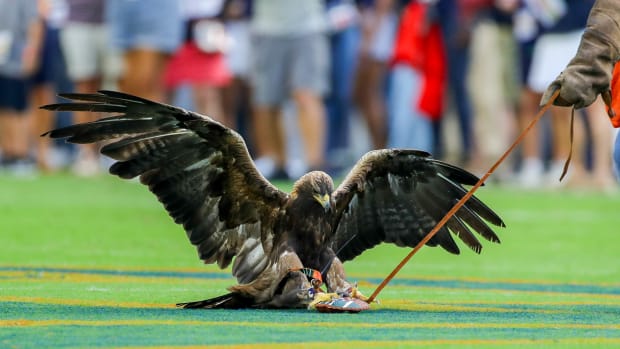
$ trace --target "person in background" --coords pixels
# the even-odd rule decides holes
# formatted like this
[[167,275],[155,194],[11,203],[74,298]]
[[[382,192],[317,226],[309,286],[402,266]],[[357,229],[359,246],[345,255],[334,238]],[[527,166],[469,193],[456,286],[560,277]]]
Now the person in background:
[[[525,129],[538,110],[538,95],[528,86],[527,82],[531,67],[534,46],[539,35],[540,25],[525,6],[521,4],[513,10],[513,34],[517,43],[518,59],[519,65],[518,74],[520,89],[516,111],[516,121],[519,129]],[[519,186],[525,188],[535,188],[541,185],[544,168],[541,151],[540,127],[535,127],[524,136],[520,149],[520,159],[518,169],[515,175],[515,179]]]
[[172,53],[176,51],[182,40],[182,22],[178,0],[152,0],[146,1],[124,0],[106,0],[106,19],[110,26],[111,44],[123,54],[123,70],[120,80],[120,89],[124,92],[160,102],[165,100],[165,91],[163,83],[163,75],[165,67]]
[[324,100],[327,116],[326,160],[328,171],[336,175],[352,166],[357,158],[350,149],[350,129],[351,125],[353,80],[357,64],[357,58],[359,39],[359,12],[354,0],[327,0],[326,4],[329,32],[330,66],[329,83],[330,81],[329,91]]
[[224,6],[223,17],[226,32],[230,41],[230,45],[225,53],[226,64],[230,70],[232,77],[231,83],[224,87],[223,92],[223,106],[225,115],[230,115],[232,124],[239,133],[247,140],[250,152],[253,153],[253,139],[250,132],[251,126],[251,92],[249,79],[251,58],[250,57],[250,21],[252,10],[252,0],[227,0]]
[[361,38],[358,61],[355,78],[353,94],[354,101],[365,120],[371,137],[371,144],[374,149],[384,148],[386,144],[387,132],[386,104],[385,99],[387,78],[389,66],[389,62],[394,44],[394,39],[398,20],[396,10],[396,0],[374,0],[364,2],[361,7]]
[[[471,159],[468,170],[476,174],[481,175],[501,156],[503,151],[508,148],[511,139],[516,137],[516,114],[518,98],[520,87],[518,79],[519,66],[516,43],[513,34],[513,24],[512,17],[519,4],[519,0],[494,0],[485,8],[480,9],[477,22],[473,29],[470,47],[471,62],[468,77],[468,88],[470,92],[474,116],[474,134],[476,141],[476,150]],[[493,180],[500,182],[511,178],[512,170],[510,166],[498,168]]]
[[191,86],[194,108],[203,115],[207,115],[229,127],[234,127],[233,116],[226,113],[223,107],[223,89],[231,83],[232,77],[225,59],[225,54],[231,45],[221,18],[224,7],[225,0],[180,0],[181,11],[185,29],[184,41],[180,48],[176,51],[168,63],[164,75],[165,86],[168,91],[175,91],[184,86]]
[[251,76],[254,111],[253,127],[255,131],[256,151],[257,155],[256,164],[260,171],[268,178],[288,178],[285,168],[286,163],[285,140],[281,110],[285,102],[292,98],[297,111],[299,128],[304,145],[306,166],[312,169],[321,169],[324,165],[324,154],[326,127],[326,119],[322,96],[327,92],[329,64],[326,31],[325,10],[323,0],[256,0],[253,4],[252,30],[253,34],[253,60]]
[[16,175],[29,175],[35,170],[29,156],[29,137],[27,121],[30,90],[30,78],[37,68],[39,61],[39,55],[43,38],[43,25],[37,12],[37,0],[24,0],[20,1],[8,0],[0,0],[0,65],[0,149],[2,153],[1,167]]
[[[455,108],[460,134],[459,162],[466,167],[471,167],[471,162],[477,151],[477,146],[474,135],[474,118],[470,93],[467,84],[467,77],[470,65],[470,46],[472,32],[478,19],[480,9],[488,6],[489,0],[440,0],[437,5],[437,11],[441,18],[442,29],[446,52],[448,71],[448,88]],[[439,141],[436,145],[437,151],[437,156],[444,157],[443,145]],[[437,123],[438,129],[437,133],[441,133],[441,124]],[[436,140],[441,141],[444,136],[438,135]]]
[[[575,55],[555,80],[549,84],[541,99],[541,105],[546,104],[554,93],[559,90],[559,96],[553,103],[559,106],[573,106],[578,109],[594,104],[599,95],[608,91],[611,85],[612,72],[616,63],[620,58],[620,2],[613,0],[597,0],[590,11],[586,27]],[[620,137],[617,134],[614,149],[614,162],[616,170],[616,174],[620,174]]]
[[[528,77],[528,86],[536,93],[538,99],[560,71],[561,67],[566,65],[569,61],[570,56],[576,52],[580,38],[586,25],[587,15],[595,0],[566,0],[563,11],[555,11],[561,14],[558,19],[552,19],[550,25],[545,22],[547,18],[551,18],[550,11],[543,11],[532,8],[533,14],[541,22],[544,29],[542,35],[537,38],[534,48],[531,71]],[[586,160],[586,145],[585,127],[578,127],[575,134],[575,148],[572,164],[565,183],[572,187],[588,189],[596,188],[606,190],[614,186],[611,157],[611,135],[607,122],[600,116],[605,113],[603,100],[599,99],[586,108],[585,112],[591,132],[592,164],[590,170]],[[550,109],[551,115],[551,157],[546,176],[546,185],[554,187],[565,185],[559,179],[563,169],[564,163],[570,152],[570,108],[555,107]],[[587,120],[576,118],[575,122],[579,125]]]
[[441,31],[434,5],[429,1],[413,0],[405,8],[401,18],[396,37],[394,51],[391,61],[391,69],[390,90],[388,99],[389,121],[388,146],[392,148],[410,148],[433,152],[434,143],[433,120],[438,120],[442,116],[446,78],[446,60]]
[[39,137],[43,133],[49,131],[55,123],[57,115],[38,108],[38,106],[56,102],[58,82],[64,77],[65,69],[64,60],[59,40],[59,31],[67,16],[67,8],[65,0],[38,0],[38,7],[39,15],[44,25],[43,39],[38,66],[31,79],[31,90],[30,97],[31,111],[29,128],[31,131],[29,143],[34,145],[38,170],[42,172],[48,172],[52,170],[51,157],[51,140],[47,137]]
[[[114,89],[120,75],[121,63],[120,54],[111,47],[109,39],[108,25],[104,20],[105,6],[106,0],[66,0],[68,7],[68,17],[60,32],[61,47],[67,64],[67,72],[74,85],[74,90],[79,93],[93,93],[101,89]],[[80,145],[75,162],[72,167],[74,173],[81,176],[91,176],[100,172],[100,165],[98,148],[96,144]],[[96,117],[94,113],[84,112],[74,112],[75,122],[82,123],[94,121]]]

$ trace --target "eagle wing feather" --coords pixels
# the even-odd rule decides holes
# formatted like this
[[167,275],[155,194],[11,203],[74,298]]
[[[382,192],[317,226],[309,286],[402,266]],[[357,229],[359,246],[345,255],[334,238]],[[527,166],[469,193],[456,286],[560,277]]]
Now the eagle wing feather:
[[[431,158],[429,154],[422,151],[398,149],[383,149],[369,152],[360,160],[334,192],[333,196],[336,203],[336,215],[333,235],[330,240],[331,247],[342,261],[351,260],[366,250],[382,242],[393,243],[399,246],[415,247],[443,217],[467,192],[462,185],[473,185],[479,180],[476,176],[462,169]],[[449,252],[457,255],[460,251],[450,232],[457,236],[468,246],[478,254],[483,247],[472,232],[477,232],[490,241],[499,242],[499,238],[488,225],[505,226],[500,217],[487,206],[474,196],[428,241],[429,246],[440,246]]]
[[81,101],[47,105],[42,108],[52,110],[106,112],[118,114],[88,123],[73,125],[45,133],[53,138],[65,138],[72,143],[89,143],[101,141],[109,141],[100,152],[118,161],[109,170],[120,178],[133,178],[137,176],[158,198],[175,222],[183,226],[191,243],[196,246],[200,258],[206,263],[216,263],[222,268],[227,267],[236,255],[233,267],[233,273],[241,284],[251,282],[271,261],[273,227],[280,210],[288,196],[270,183],[255,168],[243,139],[234,131],[207,117],[178,108],[154,102],[134,96],[114,91],[100,91],[94,94],[62,94],[64,98]]

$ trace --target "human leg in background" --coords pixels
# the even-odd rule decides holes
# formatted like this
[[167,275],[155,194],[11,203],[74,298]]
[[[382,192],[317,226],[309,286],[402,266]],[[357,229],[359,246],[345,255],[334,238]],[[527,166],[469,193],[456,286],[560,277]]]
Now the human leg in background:
[[[520,169],[518,173],[517,180],[522,187],[529,188],[534,188],[542,185],[542,178],[544,171],[544,165],[541,154],[540,133],[540,123],[531,129],[524,137],[521,147],[521,152],[522,160]],[[538,107],[539,95],[524,85],[520,94],[519,103],[517,110],[517,117],[519,130],[524,130],[529,124],[538,111]]]
[[388,147],[393,148],[409,148],[427,151],[432,153],[434,143],[432,122],[429,116],[425,115],[414,107],[418,105],[423,83],[421,74],[414,69],[404,64],[398,64],[392,68],[390,83],[390,92],[388,96],[389,123],[388,142]]
[[[100,172],[99,155],[99,144],[93,143],[89,144],[80,145],[78,150],[77,155],[72,167],[72,171],[79,176],[91,176]],[[100,78],[92,78],[76,81],[75,80],[74,87],[77,93],[92,93],[102,88]],[[74,112],[74,121],[77,123],[83,123],[95,121],[97,117],[95,113],[85,112]]]
[[469,47],[465,46],[461,47],[456,44],[448,45],[447,58],[448,56],[448,79],[457,113],[462,146],[460,155],[460,160],[464,166],[468,166],[470,161],[475,157],[476,147],[474,143],[473,132],[473,121],[471,100],[467,86],[467,77],[469,66]]
[[264,35],[254,35],[252,44],[253,52],[250,72],[252,89],[252,118],[254,145],[255,152],[254,157],[257,168],[266,178],[286,177],[285,167],[286,163],[285,140],[281,109],[287,97],[287,86],[286,73],[288,68],[287,45],[286,39]]
[[264,176],[268,178],[279,179],[286,177],[285,169],[286,159],[285,147],[286,141],[284,135],[282,117],[279,108],[263,106],[255,106],[253,109],[253,124],[256,154],[256,165]]
[[612,165],[613,153],[613,134],[610,128],[610,124],[608,120],[604,102],[599,96],[595,102],[585,109],[591,131],[592,161],[592,182],[593,187],[604,190],[612,188],[616,186],[613,176],[613,169]]
[[290,71],[291,93],[297,109],[299,130],[304,144],[304,151],[306,164],[309,169],[324,169],[325,163],[324,159],[326,140],[326,113],[322,98],[328,89],[329,55],[327,37],[322,33],[313,33],[289,42],[291,55],[291,67]]
[[124,92],[142,97],[148,99],[158,101],[165,101],[165,96],[162,78],[164,69],[168,58],[167,54],[152,49],[139,48],[129,50],[124,53],[125,71],[120,82],[120,87]]
[[18,165],[28,160],[28,123],[27,117],[24,112],[19,112],[11,109],[1,108],[0,111],[0,148],[2,152],[3,165],[7,167],[9,170],[13,169]]
[[51,143],[50,137],[40,137],[40,135],[52,129],[54,125],[55,114],[38,108],[38,106],[54,103],[56,99],[56,92],[54,86],[49,83],[43,83],[34,87],[31,92],[31,104],[33,107],[31,113],[32,120],[31,121],[32,138],[35,145],[36,163],[39,170],[43,172],[48,172],[52,170],[51,166],[48,162]]
[[321,99],[316,93],[306,90],[298,90],[293,92],[293,95],[297,108],[300,131],[303,138],[307,166],[311,169],[323,169],[324,163],[324,155],[326,120],[324,106]]
[[384,148],[386,139],[387,129],[386,131],[385,108],[384,83],[387,70],[387,65],[383,62],[375,60],[371,57],[367,56],[360,57],[357,70],[355,83],[354,98],[359,109],[366,122],[371,138],[373,148],[376,149]]
[[34,169],[29,162],[29,141],[28,114],[27,109],[28,105],[29,85],[25,79],[5,77],[0,77],[0,149],[2,153],[2,167],[8,170],[9,172],[18,176],[27,175],[34,171]]
[[387,136],[387,125],[385,91],[388,67],[394,45],[394,39],[398,22],[395,8],[396,2],[392,0],[373,1],[373,5],[363,9],[361,15],[361,34],[359,46],[359,55],[354,84],[353,97],[355,104],[366,121],[373,148],[378,149],[385,147]]
[[357,48],[359,39],[359,31],[356,26],[352,26],[330,35],[331,70],[329,92],[325,99],[325,105],[327,118],[326,165],[337,172],[344,170],[351,165],[348,158],[349,152],[349,132],[351,112],[351,96],[353,77],[356,67]]
[[34,145],[34,154],[38,169],[43,172],[48,172],[52,170],[51,165],[49,162],[50,154],[51,141],[49,137],[40,137],[40,135],[52,129],[55,121],[56,114],[48,112],[37,107],[53,103],[56,101],[57,85],[65,68],[63,54],[60,46],[59,29],[46,25],[43,31],[43,43],[41,54],[40,63],[37,68],[32,77],[32,84],[30,94],[30,106],[32,107],[29,115],[30,123],[28,126],[30,130],[30,136],[29,143]]
[[110,32],[110,39],[113,47],[123,54],[124,67],[120,82],[121,91],[156,101],[165,101],[166,94],[163,83],[163,74],[165,66],[170,56],[180,46],[182,39],[182,22],[179,3],[175,0],[153,0],[146,2],[142,1],[110,0],[106,3],[106,19],[109,24]]
[[[474,123],[474,134],[478,144],[478,156],[473,158],[469,170],[481,176],[501,155],[503,151],[508,148],[510,140],[516,137],[515,115],[518,96],[518,85],[515,67],[518,63],[515,58],[516,49],[511,28],[506,25],[487,19],[482,21],[474,28],[470,45],[471,51],[471,65],[468,84],[475,118]],[[510,166],[500,167],[495,176],[495,180],[502,180],[508,174]],[[491,56],[489,52],[497,52]]]

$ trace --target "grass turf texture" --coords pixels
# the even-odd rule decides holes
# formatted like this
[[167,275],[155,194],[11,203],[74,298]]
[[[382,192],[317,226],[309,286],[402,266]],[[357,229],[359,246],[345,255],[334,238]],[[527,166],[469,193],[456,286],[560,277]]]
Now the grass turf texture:
[[[486,244],[480,257],[460,244],[463,254],[454,257],[437,248],[423,248],[379,296],[382,303],[361,314],[321,314],[306,310],[284,311],[188,311],[173,308],[175,302],[201,299],[221,294],[234,282],[229,272],[201,264],[181,228],[173,223],[156,200],[143,186],[107,176],[93,179],[77,179],[63,174],[26,181],[0,177],[0,348],[100,347],[186,347],[207,345],[252,348],[321,347],[370,348],[394,347],[477,348],[523,347],[542,348],[620,347],[620,234],[620,195],[555,192],[535,192],[489,186],[477,193],[506,220],[507,228],[499,231],[502,245]],[[359,280],[361,289],[368,295],[409,251],[382,245],[345,264],[350,280]],[[289,183],[278,183],[287,190]]]

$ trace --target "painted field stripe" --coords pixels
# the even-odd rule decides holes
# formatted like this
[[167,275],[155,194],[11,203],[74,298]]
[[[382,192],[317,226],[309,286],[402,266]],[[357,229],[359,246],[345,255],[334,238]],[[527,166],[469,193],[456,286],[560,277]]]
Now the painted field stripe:
[[[106,326],[158,326],[165,325],[202,326],[223,327],[240,326],[275,328],[298,328],[315,327],[338,328],[351,328],[352,324],[344,322],[290,322],[284,323],[245,321],[213,321],[191,320],[143,320],[139,319],[123,320],[74,320],[70,319],[54,320],[39,320],[18,319],[14,320],[0,320],[0,327],[39,327],[62,326],[91,326],[95,327]],[[405,329],[443,329],[447,328],[458,329],[555,329],[608,330],[620,330],[620,324],[577,324],[555,323],[511,323],[507,324],[489,323],[453,323],[441,322],[438,323],[355,323],[354,328]]]
[[[517,309],[502,307],[486,307],[459,305],[424,303],[406,303],[399,301],[387,301],[381,305],[377,305],[373,310],[388,309],[394,309],[416,311],[449,312],[462,312],[515,313],[521,313],[525,311],[529,313],[552,314],[557,314],[571,311],[567,309]],[[16,302],[59,305],[73,305],[89,307],[109,307],[132,308],[159,308],[166,309],[175,308],[175,305],[171,304],[146,303],[97,300],[69,299],[20,296],[0,296],[0,302]]]
[[[524,311],[529,313],[556,314],[570,312],[568,309],[523,309],[500,307],[484,307],[461,305],[452,304],[430,303],[405,302],[401,301],[386,301],[386,302],[374,307],[373,310],[386,309],[394,309],[414,311],[447,312],[471,312],[504,313],[523,313]],[[506,305],[510,305],[507,302]]]
[[68,268],[58,267],[41,267],[19,266],[0,266],[0,271],[26,272],[45,273],[68,273],[91,274],[118,276],[150,277],[177,278],[217,279],[233,279],[232,275],[226,271],[219,272],[201,271],[175,270],[149,270],[106,268],[82,268],[72,267]]
[[[612,299],[618,300],[620,303],[620,294],[585,293],[575,292],[562,292],[546,291],[524,290],[509,289],[495,288],[487,288],[485,289],[477,288],[474,290],[487,293],[503,293],[510,292],[517,293],[521,295],[531,294],[532,295],[545,295],[550,296],[571,295],[577,297],[595,298]],[[443,290],[472,290],[469,288],[460,288],[444,287],[438,286],[434,287],[418,286],[412,285],[411,287],[428,291]],[[405,286],[401,285],[401,287],[407,287]]]
[[[435,303],[423,301],[412,301],[421,304],[443,304],[452,305],[456,304],[461,305],[494,305],[527,306],[572,306],[595,305],[602,306],[600,305],[616,306],[620,306],[620,302],[606,301],[595,301],[590,299],[581,301],[582,300],[568,301],[528,301],[522,300],[516,301],[510,300],[509,302],[502,300],[478,299],[473,299],[469,300],[442,300]],[[390,302],[386,300],[386,304]]]
[[159,308],[166,309],[175,308],[175,305],[171,304],[146,303],[136,302],[122,302],[116,301],[96,300],[74,299],[66,299],[23,296],[0,296],[0,302],[15,302],[32,303],[43,304],[66,305],[86,306],[93,307],[109,307],[132,308]]
[[[591,286],[593,285],[605,287],[613,287],[620,288],[620,283],[616,282],[597,282],[571,281],[570,283],[559,281],[539,279],[489,279],[474,277],[460,277],[458,278],[442,276],[422,275],[424,276],[408,277],[400,277],[395,280],[422,280],[436,282],[454,281],[470,283],[487,283],[518,284],[531,284],[547,286],[576,285],[574,286]],[[372,280],[376,279],[381,280],[386,275],[381,275],[370,272],[372,273],[356,274],[357,273],[347,274],[348,278],[353,279],[359,279],[359,283],[366,282],[371,283],[363,280]]]
[[[61,273],[83,273],[113,275],[130,275],[138,277],[162,277],[183,278],[216,279],[234,279],[228,270],[218,271],[220,270],[213,271],[211,267],[209,271],[197,269],[156,269],[123,267],[123,270],[116,267],[101,267],[95,268],[31,266],[0,265],[0,271],[60,272]],[[425,277],[407,278],[399,278],[394,280],[398,282],[403,282],[407,284],[411,282],[428,283],[461,283],[482,284],[486,285],[497,284],[550,286],[593,287],[597,287],[615,289],[620,293],[620,283],[598,283],[576,282],[567,283],[541,280],[532,280],[510,279],[492,280],[476,278],[451,278],[424,276]],[[382,279],[383,275],[376,275],[366,274],[362,275],[352,274],[349,277],[353,279],[358,278],[360,283],[377,285]]]
[[[42,280],[47,281],[56,281],[82,283],[94,282],[105,283],[127,283],[132,282],[136,283],[161,284],[165,284],[162,280],[156,279],[134,279],[133,277],[115,276],[107,277],[83,275],[79,274],[78,275],[62,274],[62,276],[37,278],[16,278],[12,280],[23,282],[34,283],[40,283]],[[504,294],[508,292],[516,293],[520,295],[549,296],[549,297],[570,295],[574,297],[579,297],[589,299],[585,302],[593,302],[593,304],[620,304],[620,294],[582,293],[573,293],[546,291],[533,291],[498,289],[484,289],[476,288],[476,291],[486,294]],[[463,292],[471,289],[467,288],[437,287],[411,286],[400,286],[391,287],[394,289],[413,289],[433,292],[449,290],[463,290]],[[184,283],[200,283],[204,281],[194,279],[188,280],[183,278]],[[473,300],[472,303],[484,303],[484,300]],[[221,293],[225,292],[223,287]],[[167,280],[172,283],[172,279]],[[4,300],[1,295],[0,300]],[[597,299],[597,303],[592,301]],[[548,304],[558,304],[552,302]],[[231,280],[232,284],[235,281]],[[501,301],[496,302],[501,304]]]
[[425,347],[435,345],[467,345],[471,346],[480,345],[533,345],[537,346],[548,345],[567,345],[572,344],[589,345],[596,344],[608,346],[620,344],[620,338],[565,338],[563,339],[447,339],[425,340],[383,341],[345,341],[323,342],[310,342],[300,343],[296,342],[286,343],[237,344],[223,345],[181,346],[112,347],[116,349],[197,349],[201,348],[218,349],[273,349],[288,348],[304,349],[345,348],[378,348],[401,347],[405,346],[410,347]]
[[[182,283],[186,284],[204,284],[206,279],[190,278],[156,277],[152,277],[128,275],[109,275],[67,272],[68,273],[52,272],[45,272],[32,276],[32,272],[0,272],[0,280],[6,280],[24,282],[30,282],[37,283],[43,281],[57,281],[78,283],[82,282],[121,283],[126,283],[130,282],[143,284]],[[234,279],[230,279],[230,284],[234,283]],[[227,280],[222,278],[221,280]]]
[[[470,282],[458,280],[451,280],[437,281],[421,279],[393,279],[390,284],[393,286],[400,286],[431,287],[453,289],[475,289],[512,291],[527,292],[533,292],[572,293],[580,293],[597,295],[601,294],[606,295],[613,295],[620,296],[620,287],[616,286],[606,286],[591,284],[586,285],[570,284],[549,284],[527,283],[517,283],[494,281],[489,280],[485,282]],[[382,279],[366,279],[366,281],[375,284],[381,283]]]
[[[181,279],[184,283],[201,283],[205,279],[189,278],[163,277],[150,277],[115,275],[108,275],[110,276],[74,273],[64,273],[46,272],[42,275],[33,276],[29,276],[22,272],[4,272],[4,277],[16,281],[38,283],[44,280],[49,281],[78,282],[110,282],[121,283],[125,282],[156,283],[174,282]],[[569,290],[547,291],[527,289],[491,288],[482,288],[476,285],[473,289],[479,292],[490,293],[506,293],[507,291],[522,294],[554,296],[561,295],[569,295],[577,297],[582,297],[590,299],[598,298],[612,300],[617,300],[620,304],[620,293],[585,292],[572,292]],[[433,286],[419,285],[413,282],[408,282],[404,284],[395,283],[391,288],[412,288],[430,291],[453,290],[471,290],[472,288],[465,286],[461,287],[437,285]],[[0,280],[2,277],[3,272],[0,272]],[[231,283],[235,281],[230,279]]]
[[[449,312],[469,312],[520,313],[524,312],[546,314],[556,314],[570,312],[570,309],[525,309],[501,307],[502,303],[492,303],[495,307],[469,305],[460,303],[450,303],[442,302],[438,303],[418,302],[410,302],[395,300],[389,300],[379,305],[374,305],[370,311],[385,309],[394,309],[416,311]],[[0,296],[0,302],[17,302],[43,304],[64,305],[73,305],[89,307],[108,307],[131,308],[153,308],[168,309],[175,308],[175,304],[160,303],[124,302],[120,301],[75,299],[53,298],[22,296]],[[514,305],[511,303],[503,303],[505,306]],[[595,305],[606,305],[595,303],[587,303]],[[615,305],[620,306],[620,304],[607,304],[613,306]],[[554,307],[558,304],[550,304]]]

